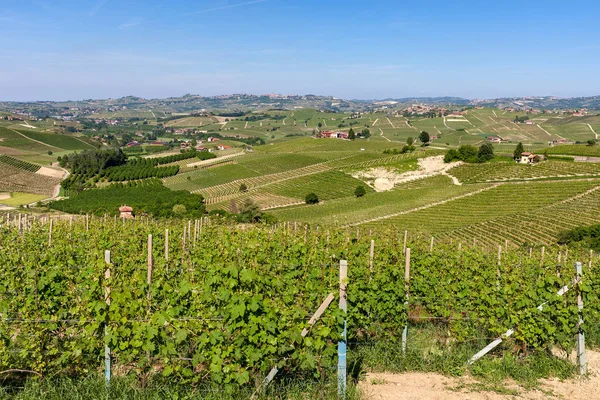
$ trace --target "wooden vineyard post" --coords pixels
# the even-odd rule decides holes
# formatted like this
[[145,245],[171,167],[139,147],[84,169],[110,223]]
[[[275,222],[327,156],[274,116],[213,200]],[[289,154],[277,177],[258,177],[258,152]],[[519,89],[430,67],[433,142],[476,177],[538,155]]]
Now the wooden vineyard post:
[[434,239],[433,235],[431,238],[430,245],[430,252],[433,252]]
[[[301,337],[306,337],[310,331],[309,330],[310,327],[314,326],[328,307],[334,300],[334,294],[330,293],[328,297],[322,303],[310,319],[308,323],[309,327],[304,328],[301,333]],[[264,380],[262,384],[254,393],[249,399],[256,399],[258,394],[266,388],[275,377],[279,370],[278,366],[274,366]]]
[[369,262],[369,266],[370,272],[369,279],[371,279],[371,276],[373,272],[374,252],[375,241],[373,240],[371,240],[370,250],[369,257],[370,255]]
[[167,228],[165,231],[165,260],[168,261],[169,259],[169,231]]
[[52,240],[53,224],[53,220],[54,219],[50,218],[49,231],[48,243],[48,247],[52,246],[51,245]]
[[403,252],[404,255],[406,251],[407,241],[407,235],[408,233],[406,229],[404,232]]
[[578,314],[577,335],[577,361],[579,368],[579,373],[584,376],[587,372],[587,366],[585,348],[585,341],[584,332],[582,328],[583,322],[583,303],[581,290],[582,268],[582,262],[576,262],[575,265],[577,277],[578,284],[577,291]]
[[501,264],[501,260],[502,246],[499,245],[498,247],[497,260],[499,266]]
[[533,250],[531,246],[529,249],[529,258],[532,258],[532,254]]
[[405,301],[404,306],[406,314],[407,319],[403,330],[402,337],[402,352],[404,356],[406,353],[407,342],[408,324],[409,300],[409,290],[410,268],[410,263],[411,249],[407,247],[406,251],[405,264]]
[[459,252],[462,251],[462,242],[459,242],[458,246],[458,250]]
[[[338,343],[338,398],[345,399],[346,395],[347,378],[346,363],[346,358],[347,324],[347,320],[345,316],[342,337]],[[339,293],[340,294],[339,307],[344,313],[347,313],[347,261],[341,259],[340,264],[339,276],[340,280]]]
[[[107,385],[110,381],[111,377],[111,352],[109,347],[106,341],[108,334],[108,324],[109,320],[108,317],[109,313],[107,308],[105,320],[104,333],[105,344],[104,349],[105,378]],[[110,307],[110,290],[111,292],[110,286],[108,282],[111,276],[110,265],[111,261],[111,257],[110,250],[105,250],[105,262],[107,266],[104,275],[106,283],[105,290],[105,301],[108,308]]]
[[545,255],[545,246],[543,246],[541,250],[541,262],[543,263]]
[[89,230],[89,216],[90,215],[86,214],[86,232],[90,231]]
[[188,242],[191,242],[191,220],[188,220],[188,232],[187,230],[188,235],[187,240],[188,238]]
[[150,311],[151,289],[152,278],[153,260],[153,239],[151,233],[148,237],[148,245],[147,268],[147,278],[148,290],[147,294],[148,302],[148,311]]

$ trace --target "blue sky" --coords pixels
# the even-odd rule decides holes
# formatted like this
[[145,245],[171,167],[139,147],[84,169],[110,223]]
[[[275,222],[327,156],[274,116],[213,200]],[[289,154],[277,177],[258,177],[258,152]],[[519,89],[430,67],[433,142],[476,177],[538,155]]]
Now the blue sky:
[[146,0],[2,0],[0,18],[0,100],[59,100],[116,97],[134,95],[150,98],[176,96],[188,93],[207,95],[238,93],[310,93],[357,99],[421,96],[458,96],[473,98],[537,95],[584,96],[600,94],[600,2],[587,0],[569,3],[550,0],[488,2],[484,0],[408,2],[401,1],[307,0]]

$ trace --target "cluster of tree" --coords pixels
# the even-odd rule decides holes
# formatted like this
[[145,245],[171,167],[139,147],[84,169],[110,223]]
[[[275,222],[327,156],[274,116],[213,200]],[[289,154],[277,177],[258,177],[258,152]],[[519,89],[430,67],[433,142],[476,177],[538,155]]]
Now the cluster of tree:
[[215,154],[208,151],[198,151],[196,157],[201,160],[205,160],[217,158],[217,157]]
[[463,161],[469,163],[482,163],[490,160],[494,158],[494,153],[493,146],[489,143],[484,143],[477,149],[476,147],[469,145],[464,145],[459,147],[458,150],[452,149],[448,150],[444,158],[444,162],[447,163],[454,161]]
[[558,244],[565,245],[579,243],[597,251],[600,251],[600,223],[592,226],[575,228],[571,230],[559,232],[557,236]]
[[410,145],[405,145],[400,149],[387,149],[382,152],[385,154],[395,155],[400,154],[404,154],[412,152],[416,149],[415,146]]
[[106,178],[106,180],[110,182],[115,181],[124,181],[137,180],[151,178],[163,178],[175,175],[179,172],[180,167],[178,165],[165,167],[157,167],[150,165],[150,166],[142,164],[128,163],[124,166],[112,167],[102,171],[95,179],[97,181],[102,178]]
[[529,121],[529,116],[525,116],[527,115],[523,116],[516,116],[514,120],[515,123],[525,123],[528,119]]
[[357,137],[368,139],[371,135],[370,130],[368,128],[364,128],[360,133],[356,134]]
[[273,224],[276,222],[276,218],[270,214],[264,213],[261,209],[259,205],[254,202],[251,198],[245,198],[239,208],[235,200],[231,200],[228,211],[221,209],[210,211],[208,215],[220,217],[224,220],[227,221],[239,223],[260,223]]
[[407,144],[403,146],[401,150],[395,149],[390,149],[384,150],[383,154],[392,154],[394,155],[399,154],[403,154],[413,152],[415,149],[414,143],[414,139],[412,137],[408,137],[406,143]]
[[269,115],[267,114],[258,114],[254,115],[246,116],[244,119],[244,121],[251,122],[263,120],[269,118]]
[[135,215],[146,214],[151,215],[157,218],[169,218],[173,217],[192,218],[199,218],[205,214],[204,198],[200,195],[190,193],[186,191],[173,191],[163,186],[162,182],[158,178],[145,181],[113,184],[103,188],[84,191],[67,199],[50,203],[50,208],[73,214],[114,215],[119,215],[119,207],[125,204],[132,207]]
[[130,159],[127,164],[134,166],[154,166],[167,164],[188,159],[196,157],[198,152],[194,149],[180,153],[167,156],[148,158],[138,158]]
[[89,150],[79,153],[74,153],[58,158],[59,164],[64,168],[69,168],[73,174],[96,174],[105,169],[111,167],[123,165],[127,162],[127,156],[119,149],[111,148],[109,149],[97,149]]
[[305,196],[305,203],[308,204],[316,204],[320,201],[316,193],[310,193]]

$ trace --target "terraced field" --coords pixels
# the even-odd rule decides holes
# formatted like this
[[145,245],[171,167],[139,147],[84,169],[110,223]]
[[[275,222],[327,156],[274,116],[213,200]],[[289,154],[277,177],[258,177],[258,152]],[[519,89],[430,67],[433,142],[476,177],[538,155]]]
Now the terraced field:
[[586,226],[600,223],[600,180],[594,182],[595,186],[578,196],[574,196],[563,201],[526,213],[520,213],[493,219],[442,234],[441,237],[454,238],[458,241],[470,242],[474,239],[481,243],[493,246],[504,244],[505,240],[514,245],[521,245],[525,243],[535,245],[556,243],[557,232],[581,226]]
[[[374,227],[384,225],[390,225],[407,230],[432,234],[437,234],[461,229],[467,226],[480,226],[491,221],[501,221],[504,225],[511,216],[515,217],[523,214],[538,212],[552,206],[564,205],[576,199],[583,198],[590,189],[594,189],[600,184],[599,180],[585,180],[581,181],[550,181],[516,184],[502,184],[473,196],[463,198],[425,209],[371,223],[364,224],[364,226]],[[523,230],[522,237],[532,239],[537,238],[535,229],[524,224],[516,224],[515,230]],[[510,240],[518,239],[514,237]]]
[[39,132],[28,130],[23,130],[19,129],[18,131],[22,134],[33,140],[39,141],[56,148],[66,150],[73,150],[90,149],[94,147],[81,139],[63,134]]
[[579,163],[559,161],[546,161],[533,165],[523,165],[512,162],[500,162],[480,164],[465,164],[453,168],[448,172],[454,176],[461,182],[465,183],[484,182],[507,181],[529,180],[549,178],[579,177],[600,176],[600,165],[593,163]]
[[4,164],[8,165],[30,172],[36,172],[42,167],[39,165],[13,158],[9,156],[4,155],[0,155],[0,164]]
[[493,186],[488,184],[479,184],[458,186],[452,184],[451,179],[445,176],[437,176],[401,185],[395,189],[387,192],[370,193],[360,198],[333,200],[316,205],[306,205],[271,211],[278,218],[285,221],[294,221],[324,224],[347,225],[358,224],[365,221],[411,210],[455,197],[475,192]]
[[21,192],[45,195],[49,197],[53,194],[54,187],[60,183],[60,179],[32,173],[5,163],[0,163],[0,170],[3,172],[0,175],[0,192]]

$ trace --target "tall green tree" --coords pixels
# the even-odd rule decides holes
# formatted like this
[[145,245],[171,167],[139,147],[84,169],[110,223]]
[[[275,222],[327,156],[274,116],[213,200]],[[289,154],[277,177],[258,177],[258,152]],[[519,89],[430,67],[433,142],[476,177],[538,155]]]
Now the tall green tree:
[[419,140],[425,145],[427,145],[428,144],[430,140],[430,136],[428,132],[424,131],[423,130],[419,136]]
[[483,143],[479,148],[478,153],[478,157],[479,161],[484,162],[493,159],[494,155],[494,152],[493,147],[491,143]]
[[524,148],[522,142],[519,142],[516,147],[513,154],[514,159],[516,159],[520,158],[522,153],[524,152]]
[[351,140],[355,140],[356,136],[356,135],[353,129],[351,128],[349,131],[348,139],[349,138]]

